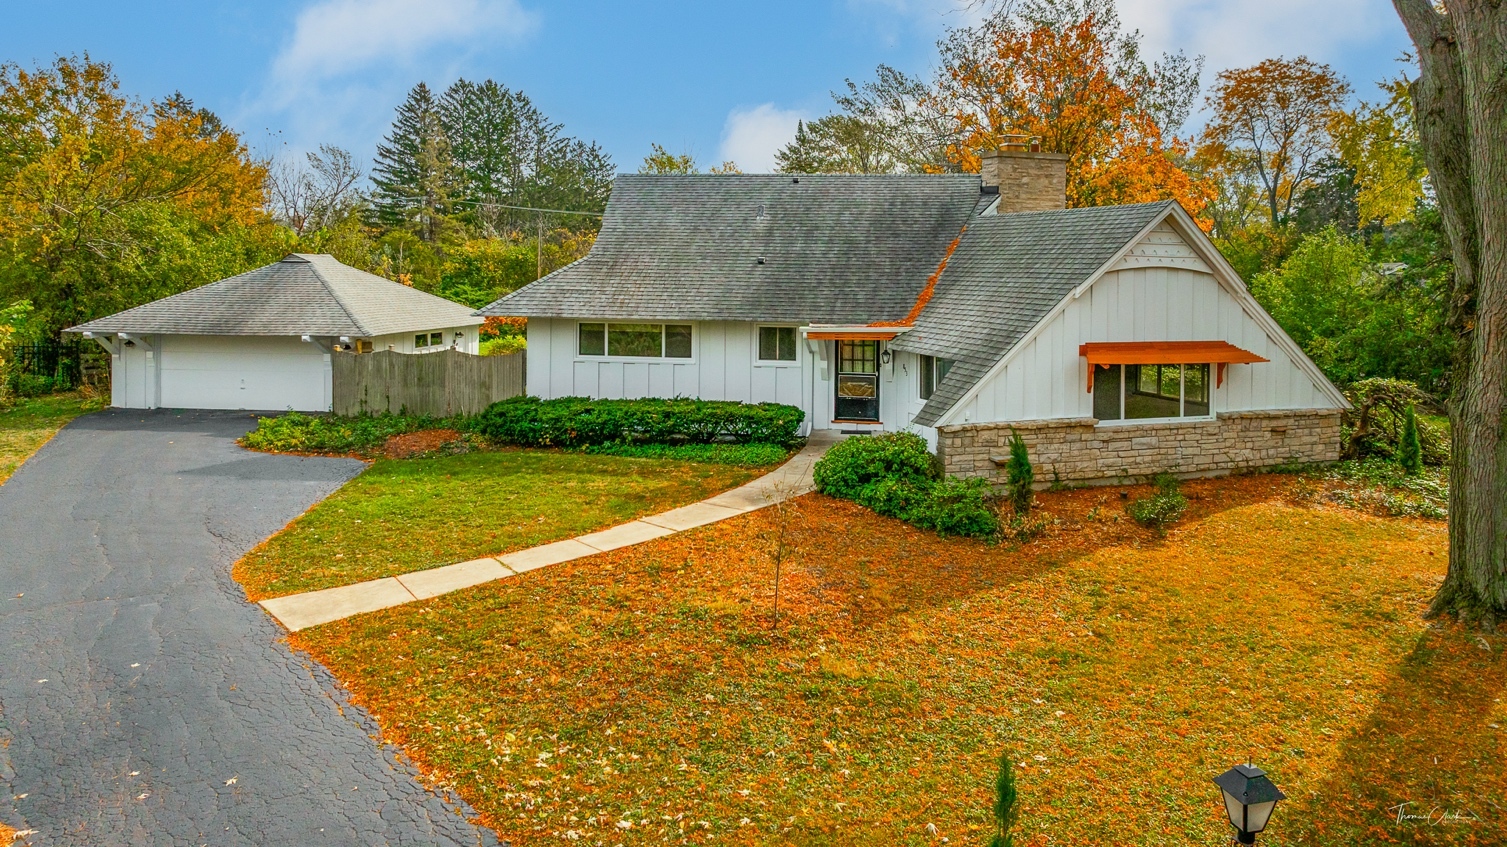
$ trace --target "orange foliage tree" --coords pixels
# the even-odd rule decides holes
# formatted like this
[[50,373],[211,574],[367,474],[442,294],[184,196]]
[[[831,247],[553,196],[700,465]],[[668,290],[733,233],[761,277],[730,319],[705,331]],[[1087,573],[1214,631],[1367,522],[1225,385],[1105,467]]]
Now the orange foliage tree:
[[1332,68],[1301,56],[1293,60],[1268,59],[1252,67],[1221,72],[1208,102],[1212,114],[1203,134],[1200,156],[1230,173],[1250,177],[1273,226],[1279,226],[1291,215],[1296,199],[1312,184],[1318,162],[1335,151],[1329,129],[1350,91],[1348,84]]
[[1112,0],[1041,2],[1003,8],[979,27],[954,30],[943,43],[938,95],[949,103],[956,129],[946,155],[964,171],[978,172],[981,152],[1002,146],[1020,136],[1040,137],[1043,151],[1068,154],[1067,181],[1068,206],[1079,207],[1176,199],[1195,215],[1205,207],[1212,189],[1181,166],[1188,146],[1174,136],[1197,90],[1199,63],[1175,54],[1150,67],[1140,58],[1138,34],[1122,35]]
[[109,65],[84,58],[61,57],[51,66],[30,71],[13,64],[0,65],[0,296],[32,300],[49,330],[235,273],[276,252],[276,245],[257,242],[272,237],[264,209],[266,168],[217,117],[178,94],[147,105],[123,95]]

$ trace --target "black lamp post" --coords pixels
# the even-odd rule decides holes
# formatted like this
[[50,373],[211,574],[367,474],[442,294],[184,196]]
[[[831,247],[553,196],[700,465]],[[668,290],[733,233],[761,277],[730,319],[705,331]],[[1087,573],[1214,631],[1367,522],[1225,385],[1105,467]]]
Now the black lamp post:
[[1286,796],[1269,780],[1264,771],[1249,763],[1237,766],[1212,780],[1222,791],[1224,803],[1231,824],[1237,831],[1236,841],[1241,844],[1255,844],[1255,835],[1266,827],[1277,802]]

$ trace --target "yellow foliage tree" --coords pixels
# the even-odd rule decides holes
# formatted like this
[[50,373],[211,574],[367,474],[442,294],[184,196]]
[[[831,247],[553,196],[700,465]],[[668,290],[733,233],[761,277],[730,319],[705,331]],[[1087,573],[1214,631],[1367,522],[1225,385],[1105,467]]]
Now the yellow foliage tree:
[[1353,111],[1336,113],[1331,120],[1329,130],[1342,161],[1354,171],[1360,221],[1378,221],[1387,226],[1408,219],[1423,196],[1426,173],[1413,116],[1411,99],[1405,80],[1395,80],[1378,85],[1389,97],[1379,104],[1363,103]]

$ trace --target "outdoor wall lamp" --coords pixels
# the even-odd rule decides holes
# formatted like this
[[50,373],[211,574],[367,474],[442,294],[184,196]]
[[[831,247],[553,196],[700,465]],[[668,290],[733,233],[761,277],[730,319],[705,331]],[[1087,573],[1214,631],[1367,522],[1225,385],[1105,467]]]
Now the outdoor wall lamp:
[[1229,821],[1236,831],[1236,841],[1241,844],[1254,844],[1256,834],[1264,830],[1278,801],[1285,799],[1285,794],[1273,784],[1261,769],[1248,763],[1236,766],[1212,780],[1221,790]]
[[893,355],[890,349],[885,348],[880,355],[881,363],[887,367],[892,361]]

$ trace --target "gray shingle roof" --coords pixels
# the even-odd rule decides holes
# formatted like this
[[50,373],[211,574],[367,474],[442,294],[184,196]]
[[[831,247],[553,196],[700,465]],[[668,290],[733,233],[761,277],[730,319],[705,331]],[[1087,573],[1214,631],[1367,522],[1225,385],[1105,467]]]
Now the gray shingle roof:
[[980,200],[980,181],[976,175],[622,175],[616,179],[598,239],[587,257],[489,305],[480,314],[531,317],[589,317],[622,319],[769,320],[834,323],[894,320],[903,317]]
[[394,333],[481,324],[471,308],[344,265],[325,254],[291,254],[279,262],[70,328],[68,332],[143,333],[268,336],[299,335],[370,337]]
[[937,284],[932,297],[915,322],[915,328],[892,342],[895,349],[948,358],[957,361],[914,421],[931,427],[981,379],[985,373],[1068,294],[1084,282],[1140,232],[1171,209],[1173,200],[1158,203],[983,216],[972,221]]

